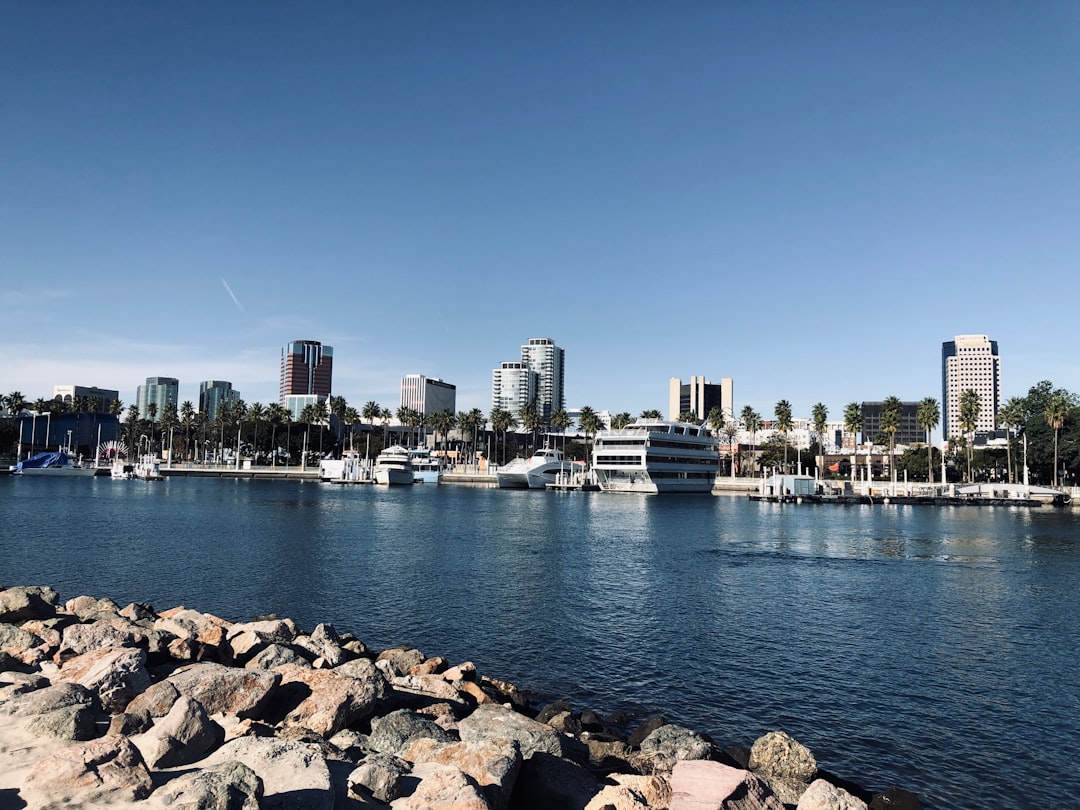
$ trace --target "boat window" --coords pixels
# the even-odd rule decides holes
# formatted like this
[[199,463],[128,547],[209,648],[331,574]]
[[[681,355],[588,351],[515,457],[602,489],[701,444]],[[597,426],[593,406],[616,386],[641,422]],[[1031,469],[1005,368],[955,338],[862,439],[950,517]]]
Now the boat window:
[[681,426],[675,426],[674,428],[674,432],[681,435],[685,432],[683,427]]

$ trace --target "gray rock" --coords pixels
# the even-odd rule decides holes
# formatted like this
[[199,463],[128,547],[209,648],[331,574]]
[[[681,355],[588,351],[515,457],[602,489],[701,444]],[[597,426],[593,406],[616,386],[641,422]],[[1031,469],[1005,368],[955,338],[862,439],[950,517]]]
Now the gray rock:
[[782,731],[774,731],[766,734],[755,741],[751,749],[749,765],[751,771],[771,777],[808,783],[812,780],[817,770],[816,760],[810,750]]
[[16,587],[0,590],[0,622],[11,623],[34,619],[48,619],[55,616],[60,597],[54,589],[44,586],[27,586],[25,587]]
[[867,804],[839,787],[823,779],[817,779],[811,783],[798,799],[797,810],[867,810]]
[[402,756],[405,760],[415,763],[432,762],[457,768],[476,782],[493,810],[506,810],[523,763],[519,747],[513,740],[505,739],[465,742],[441,743],[429,738],[413,740]]
[[167,680],[180,692],[200,702],[209,714],[225,713],[235,715],[241,718],[257,718],[267,705],[281,678],[277,672],[231,668],[217,663],[203,662],[185,667],[172,674]]
[[372,729],[368,739],[368,746],[375,751],[398,756],[415,740],[422,738],[428,738],[441,742],[454,742],[456,738],[442,728],[432,719],[408,710],[396,710],[380,718],[372,719]]
[[241,659],[254,653],[263,647],[270,644],[291,644],[296,636],[295,629],[291,622],[276,619],[272,619],[231,625],[227,632],[227,640],[236,659]]
[[130,647],[145,646],[145,633],[142,628],[136,628],[124,619],[99,621],[87,624],[74,624],[67,627],[63,632],[61,644],[61,654],[68,653],[80,655],[90,651],[111,647]]
[[684,760],[676,763],[671,774],[671,794],[670,810],[705,810],[711,808],[730,810],[784,810],[784,806],[763,781],[751,772],[728,766],[718,762],[701,760]]
[[542,752],[559,757],[564,756],[564,744],[562,736],[549,726],[539,723],[512,710],[496,704],[482,704],[471,714],[459,722],[459,733],[463,741],[471,741],[504,738],[516,741],[521,751],[522,757],[527,760],[537,753]]
[[431,810],[435,808],[444,808],[456,810],[491,810],[478,787],[467,775],[453,767],[434,763],[422,763],[413,768],[412,774],[419,782],[410,794],[395,800],[390,806],[395,810]]
[[95,711],[84,705],[76,705],[61,708],[32,717],[26,724],[26,730],[35,735],[75,741],[87,741],[96,737]]
[[263,782],[252,769],[240,762],[232,761],[213,767],[187,772],[169,782],[154,793],[164,806],[177,810],[259,810],[263,792]]
[[120,607],[110,598],[97,598],[89,596],[80,596],[66,601],[65,610],[69,613],[73,613],[82,621],[93,621],[101,617],[112,615],[119,616]]
[[128,738],[120,736],[108,736],[100,739],[68,746],[37,762],[23,780],[21,792],[31,806],[42,806],[46,797],[64,796],[71,802],[118,801],[134,801],[146,798],[154,788],[151,777],[138,751]]
[[389,667],[388,674],[392,676],[404,676],[409,674],[411,668],[423,662],[425,658],[422,652],[414,648],[402,646],[382,651],[376,658],[376,663],[383,665],[379,668]]
[[168,768],[195,762],[223,743],[225,735],[224,729],[208,717],[203,707],[194,699],[181,695],[175,702],[167,715],[160,719],[145,735],[135,740],[145,760],[151,768]]
[[329,768],[317,747],[306,743],[259,737],[243,737],[227,743],[201,762],[201,769],[212,768],[234,761],[242,763],[256,773],[263,783],[263,797],[260,804],[261,810],[333,810],[334,797]]
[[687,728],[673,724],[667,724],[661,726],[654,731],[640,744],[640,755],[642,762],[650,765],[643,772],[663,772],[670,771],[678,761],[689,760],[708,760],[713,754],[713,745],[707,738]]
[[85,707],[93,709],[97,701],[93,692],[80,684],[70,683],[60,683],[19,694],[0,705],[0,714],[19,717],[26,717],[44,714],[67,707]]
[[44,639],[39,636],[13,624],[5,623],[0,623],[0,648],[8,650],[24,650],[44,644]]
[[372,672],[366,680],[342,674],[337,670],[320,670],[290,664],[278,668],[274,671],[281,679],[267,713],[268,719],[293,726],[301,726],[328,738],[349,725],[372,714],[383,698],[386,683],[378,672]]
[[663,716],[653,716],[644,721],[632,731],[626,742],[632,747],[639,748],[644,740],[657,729],[670,723]]
[[368,795],[382,802],[389,803],[401,795],[405,780],[410,771],[408,763],[396,756],[375,752],[366,757],[348,777],[348,792],[366,799]]
[[289,664],[307,667],[311,666],[310,661],[294,647],[275,643],[265,647],[245,664],[245,668],[271,670]]

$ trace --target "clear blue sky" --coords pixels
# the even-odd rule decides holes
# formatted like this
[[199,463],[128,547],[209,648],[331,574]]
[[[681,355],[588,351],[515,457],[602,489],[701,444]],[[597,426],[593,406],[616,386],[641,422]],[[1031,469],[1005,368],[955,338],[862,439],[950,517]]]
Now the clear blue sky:
[[748,403],[768,418],[782,397],[803,417],[820,400],[837,419],[849,401],[940,397],[940,344],[959,333],[987,334],[1001,345],[1005,395],[1020,395],[1041,379],[1080,390],[1076,329],[1080,287],[1080,2],[702,3],[11,2],[0,5],[0,303],[5,331],[0,390],[47,397],[59,383],[116,388],[128,404],[147,375],[180,377],[182,398],[195,400],[201,379],[230,379],[248,403],[276,401],[280,349],[291,339],[317,339],[335,347],[334,391],[356,406],[372,399],[396,409],[401,376],[418,372],[457,384],[459,409],[490,408],[490,369],[517,356],[528,337],[550,336],[567,351],[566,404],[618,411],[665,408],[670,376],[733,377],[737,411]]

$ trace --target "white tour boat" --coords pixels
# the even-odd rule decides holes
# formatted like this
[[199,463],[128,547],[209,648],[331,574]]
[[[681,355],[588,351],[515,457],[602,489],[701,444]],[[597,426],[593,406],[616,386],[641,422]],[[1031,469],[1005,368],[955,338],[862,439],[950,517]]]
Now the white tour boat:
[[414,483],[430,483],[439,484],[441,476],[441,461],[438,456],[433,456],[428,448],[413,448],[409,451],[411,465],[413,469]]
[[67,452],[62,450],[55,452],[47,452],[39,453],[16,464],[12,470],[13,474],[31,476],[66,476],[89,477],[94,476],[98,470],[94,467],[85,465],[79,460],[73,460]]
[[622,430],[601,431],[596,436],[593,449],[593,470],[602,491],[654,493],[675,492],[711,492],[719,469],[718,441],[704,425],[648,419],[640,419]]
[[121,480],[127,480],[135,478],[135,465],[127,460],[122,458],[115,458],[111,465],[111,478]]
[[165,479],[160,470],[160,465],[156,457],[149,455],[142,455],[135,465],[134,474],[137,479],[155,481]]
[[394,445],[383,450],[376,459],[374,469],[374,483],[385,485],[410,485],[414,483],[414,475],[410,457],[410,451],[406,448],[399,445]]
[[562,451],[552,448],[539,449],[528,459],[516,458],[498,470],[496,474],[498,488],[518,488],[545,489],[548,485],[556,482],[560,474],[566,479],[568,475],[584,473],[585,466],[582,462],[566,460]]

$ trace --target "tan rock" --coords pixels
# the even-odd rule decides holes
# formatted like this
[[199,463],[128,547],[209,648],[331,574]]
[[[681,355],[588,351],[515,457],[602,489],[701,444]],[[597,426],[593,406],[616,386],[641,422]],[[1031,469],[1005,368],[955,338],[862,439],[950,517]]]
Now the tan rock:
[[866,803],[841,788],[834,785],[823,779],[817,779],[801,794],[797,806],[797,810],[867,810]]
[[201,703],[210,715],[219,713],[236,715],[241,718],[258,716],[269,701],[281,677],[278,673],[269,671],[240,669],[209,662],[202,662],[183,667],[167,679],[182,694],[188,695]]
[[416,763],[435,763],[451,766],[465,773],[479,785],[494,810],[500,810],[506,807],[521,767],[522,759],[518,745],[509,739],[468,742],[443,743],[430,738],[422,738],[412,741],[402,754],[403,759]]
[[121,800],[135,801],[145,798],[154,790],[151,777],[137,749],[126,737],[112,736],[64,748],[36,763],[23,781],[22,791],[31,796],[64,796],[72,801]]
[[293,692],[306,695],[283,719],[286,724],[304,727],[328,738],[352,723],[373,713],[378,703],[385,697],[384,682],[376,671],[367,679],[360,679],[340,674],[334,670],[317,670],[289,663],[274,670],[281,678],[278,689],[284,695]]
[[390,805],[393,810],[491,810],[487,802],[477,786],[461,771],[453,767],[431,763],[423,763],[413,768],[412,775],[420,780],[413,793],[394,800]]
[[76,683],[86,687],[96,694],[104,710],[109,713],[122,712],[134,697],[150,686],[151,682],[145,667],[146,655],[143,650],[135,648],[107,648],[87,652],[65,662],[54,680],[60,682]]
[[672,792],[670,810],[734,810],[784,810],[784,806],[763,781],[752,773],[709,760],[680,760],[674,765],[670,782]]

